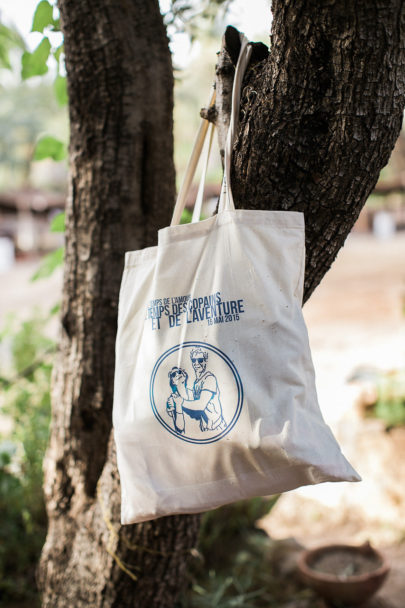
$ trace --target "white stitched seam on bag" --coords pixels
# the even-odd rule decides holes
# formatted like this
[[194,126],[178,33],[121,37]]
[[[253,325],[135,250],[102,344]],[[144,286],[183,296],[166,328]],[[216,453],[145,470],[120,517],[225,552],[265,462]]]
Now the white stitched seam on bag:
[[[164,238],[160,241],[159,246],[161,248],[170,246],[175,243],[186,242],[201,237],[206,237],[210,234],[217,230],[222,228],[225,224],[214,226],[208,230],[193,231],[186,235],[172,235],[168,238]],[[245,226],[256,226],[263,227],[263,222],[259,222],[233,222],[235,223],[239,223]],[[302,226],[295,226],[293,227],[289,226],[287,227],[283,227],[283,229],[292,230],[297,230],[302,231]],[[269,221],[269,228],[278,228],[278,226],[274,226]]]

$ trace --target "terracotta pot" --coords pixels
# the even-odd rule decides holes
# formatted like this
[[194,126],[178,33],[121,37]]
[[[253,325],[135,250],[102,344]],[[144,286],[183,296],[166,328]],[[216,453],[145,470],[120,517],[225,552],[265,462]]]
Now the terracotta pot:
[[[371,547],[369,542],[361,546],[341,545],[329,545],[306,551],[299,557],[298,566],[301,579],[307,585],[328,601],[334,601],[351,605],[357,605],[365,603],[382,585],[389,571],[389,566],[382,554]],[[332,556],[342,552],[353,555],[353,559],[360,556],[376,561],[376,567],[361,574],[346,575],[322,572],[316,569],[316,564],[326,556]]]

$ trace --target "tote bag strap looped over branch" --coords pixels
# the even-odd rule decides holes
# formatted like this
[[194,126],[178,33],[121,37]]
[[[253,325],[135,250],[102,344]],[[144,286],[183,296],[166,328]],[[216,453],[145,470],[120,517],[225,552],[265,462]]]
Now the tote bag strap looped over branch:
[[239,120],[240,97],[243,78],[245,71],[250,59],[252,48],[244,34],[240,34],[241,42],[241,46],[233,83],[231,111],[230,123],[228,131],[225,149],[224,168],[224,174],[218,211],[219,212],[230,210],[235,210],[231,187],[230,173],[232,156],[233,145],[238,128]]
[[195,203],[191,222],[194,223],[198,222],[200,219],[201,213],[204,194],[204,190],[206,177],[209,161],[212,144],[215,128],[214,123],[210,123],[209,129],[208,144],[205,149],[201,178],[200,181],[197,196]]
[[[251,55],[252,48],[245,35],[240,34],[241,46],[233,83],[230,124],[225,149],[225,166],[218,212],[235,209],[230,184],[230,171],[233,145],[238,126],[240,95],[243,77]],[[203,147],[210,124],[203,118],[195,139],[191,156],[187,166],[183,182],[178,195],[171,222],[171,226],[178,225],[180,220]],[[197,222],[200,218],[204,187],[210,151],[215,127],[211,123],[209,142],[206,151],[201,179],[191,222]],[[209,107],[214,104],[216,94],[214,90],[210,100]]]

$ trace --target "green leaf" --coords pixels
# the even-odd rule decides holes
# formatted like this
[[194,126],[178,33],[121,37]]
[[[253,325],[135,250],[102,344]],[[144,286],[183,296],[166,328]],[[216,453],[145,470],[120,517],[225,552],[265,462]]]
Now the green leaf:
[[68,102],[67,85],[67,81],[66,77],[58,75],[54,82],[54,89],[56,98],[59,106],[65,106]]
[[22,57],[22,78],[25,79],[38,75],[44,75],[48,70],[47,62],[51,49],[51,45],[47,37],[44,37],[40,44],[38,46],[32,53],[25,51]]
[[180,224],[183,224],[190,223],[192,218],[192,211],[188,210],[190,209],[185,208],[183,211],[180,222]]
[[58,303],[51,308],[49,314],[51,315],[49,316],[54,316],[54,315],[59,313],[61,309],[61,305],[62,304]]
[[64,45],[63,43],[58,47],[57,47],[53,54],[57,62],[61,61],[60,60],[60,57],[63,52],[64,54]]
[[67,153],[65,144],[59,140],[51,136],[44,136],[38,140],[34,153],[33,159],[37,161],[42,160],[46,158],[51,158],[56,161],[60,161],[64,159]]
[[8,49],[0,43],[0,67],[2,67],[11,70],[11,62],[10,64]]
[[31,278],[31,281],[35,281],[44,278],[48,277],[54,272],[56,268],[62,265],[64,256],[64,247],[60,247],[48,255],[44,256],[38,269],[35,273]]
[[7,43],[10,49],[12,47],[17,47],[23,50],[27,48],[24,40],[17,30],[6,26],[0,22],[0,39],[3,43]]
[[52,232],[64,232],[65,230],[65,212],[60,212],[53,218],[51,223],[50,230]]
[[59,18],[55,20],[53,20],[52,26],[53,24],[52,31],[61,31],[60,24],[60,20]]
[[38,32],[42,33],[47,26],[54,25],[53,14],[53,8],[51,4],[46,0],[42,0],[37,6],[33,19],[33,22],[31,32]]

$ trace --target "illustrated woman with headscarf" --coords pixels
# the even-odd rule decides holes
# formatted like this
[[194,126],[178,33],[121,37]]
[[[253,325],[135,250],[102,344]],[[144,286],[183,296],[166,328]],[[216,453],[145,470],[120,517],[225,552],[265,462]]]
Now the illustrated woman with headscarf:
[[187,379],[183,375],[179,377],[175,392],[171,395],[172,401],[176,408],[181,407],[182,412],[187,414],[194,418],[198,416],[201,431],[212,430],[225,430],[227,426],[222,414],[222,408],[220,398],[220,392],[217,380],[214,374],[207,370],[208,352],[204,351],[200,347],[192,350],[190,356],[195,375],[195,379],[192,389],[188,388],[187,383]]
[[185,423],[184,414],[182,406],[182,400],[175,400],[174,395],[178,393],[177,388],[180,381],[185,384],[188,378],[186,371],[178,367],[173,367],[169,374],[169,381],[172,392],[166,403],[166,409],[167,413],[173,420],[174,428],[179,434],[183,434],[185,431]]

